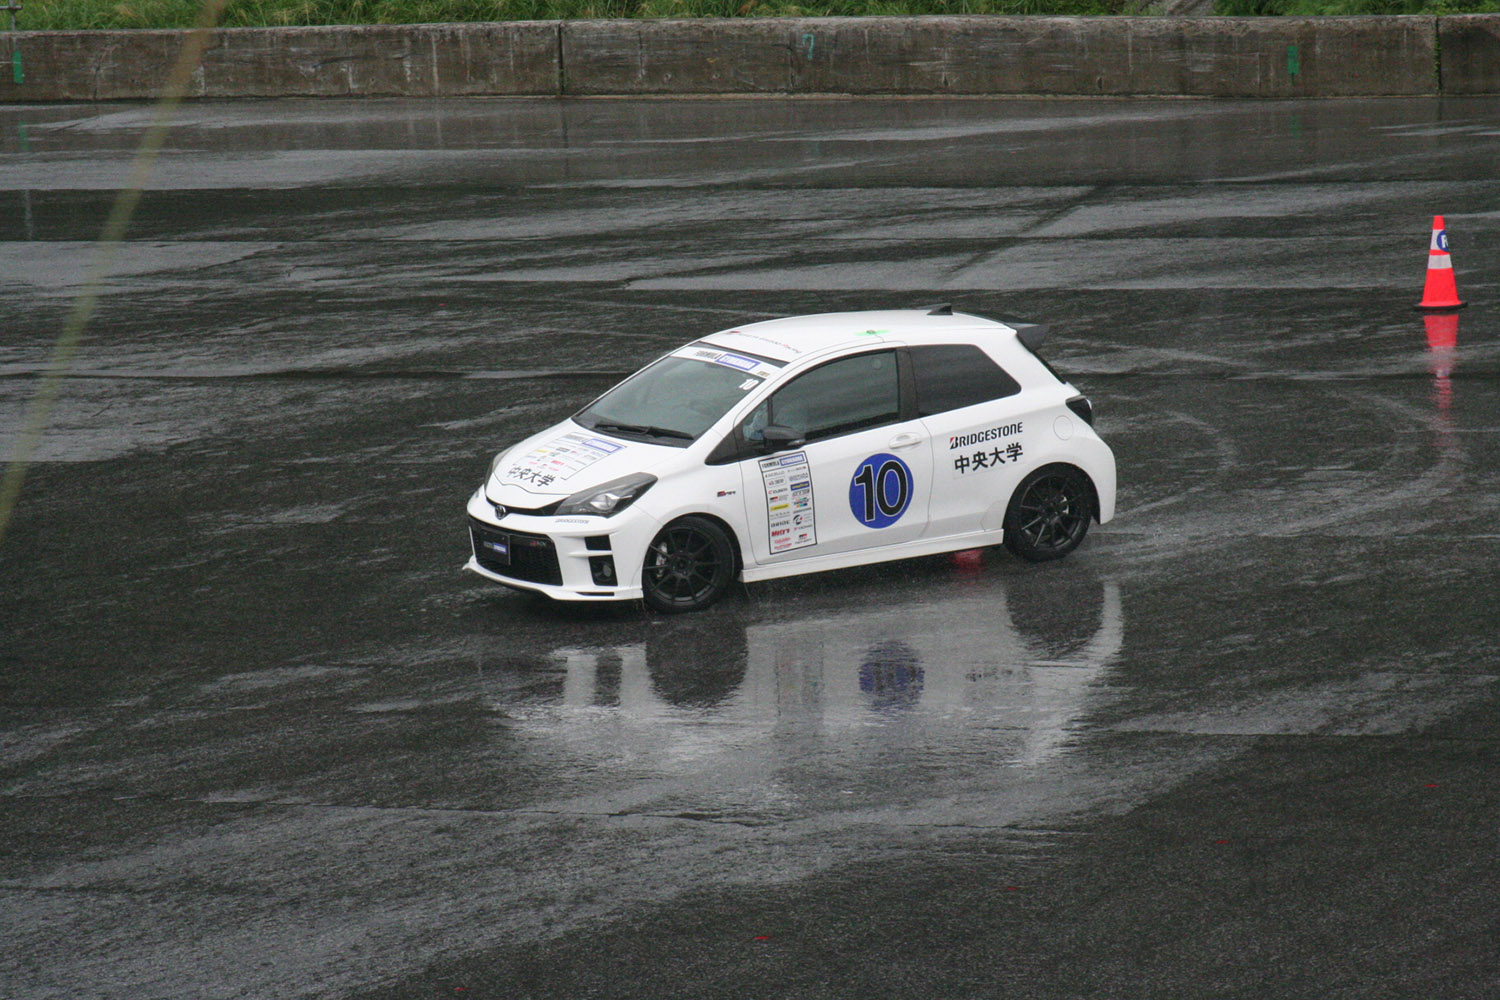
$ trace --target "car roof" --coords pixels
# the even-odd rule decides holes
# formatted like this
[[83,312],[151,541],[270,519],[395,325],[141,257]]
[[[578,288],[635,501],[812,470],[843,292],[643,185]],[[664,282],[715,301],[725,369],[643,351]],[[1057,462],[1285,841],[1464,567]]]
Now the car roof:
[[876,342],[888,337],[908,342],[945,339],[960,331],[989,331],[1015,333],[1015,328],[996,321],[952,311],[950,306],[921,309],[848,312],[799,316],[748,324],[712,334],[702,340],[717,347],[754,354],[785,362],[854,344]]

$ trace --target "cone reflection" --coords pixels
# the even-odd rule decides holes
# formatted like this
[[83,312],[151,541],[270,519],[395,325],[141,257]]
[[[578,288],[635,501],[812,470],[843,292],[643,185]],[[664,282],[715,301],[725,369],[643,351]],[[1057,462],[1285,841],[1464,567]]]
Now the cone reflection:
[[1423,316],[1428,348],[1429,367],[1433,380],[1433,396],[1442,432],[1441,446],[1451,445],[1452,426],[1448,415],[1453,401],[1452,372],[1456,360],[1459,318],[1454,312]]

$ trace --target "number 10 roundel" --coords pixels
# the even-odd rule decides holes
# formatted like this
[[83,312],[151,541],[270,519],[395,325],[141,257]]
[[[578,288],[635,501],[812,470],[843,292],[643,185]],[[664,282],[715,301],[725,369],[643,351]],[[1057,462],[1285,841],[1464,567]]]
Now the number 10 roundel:
[[851,509],[856,519],[866,526],[877,529],[887,527],[900,519],[910,505],[913,491],[913,479],[910,468],[899,458],[886,452],[865,458],[857,467],[851,480],[849,496]]

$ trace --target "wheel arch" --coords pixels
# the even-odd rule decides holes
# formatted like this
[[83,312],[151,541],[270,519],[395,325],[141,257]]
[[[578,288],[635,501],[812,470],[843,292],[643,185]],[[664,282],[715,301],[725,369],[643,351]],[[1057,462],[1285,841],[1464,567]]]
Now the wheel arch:
[[691,509],[678,512],[660,524],[663,529],[687,517],[696,517],[712,522],[724,531],[731,543],[734,558],[733,577],[738,580],[744,564],[741,540],[733,525],[723,517],[713,512],[700,509]]
[[1071,461],[1059,459],[1051,461],[1044,461],[1025,471],[1021,476],[1007,501],[1007,510],[1015,500],[1025,480],[1035,473],[1050,469],[1068,470],[1077,474],[1087,487],[1091,508],[1091,520],[1095,523],[1102,523],[1098,488],[1092,475],[1085,468]]

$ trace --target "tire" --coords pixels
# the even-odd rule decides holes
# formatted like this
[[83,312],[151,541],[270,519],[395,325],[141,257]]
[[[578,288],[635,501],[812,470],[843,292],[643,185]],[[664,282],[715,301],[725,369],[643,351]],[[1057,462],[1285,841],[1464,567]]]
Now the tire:
[[735,576],[735,548],[727,532],[717,523],[704,517],[690,515],[678,519],[665,526],[648,546],[642,570],[643,598],[648,607],[658,612],[676,613],[702,610],[717,601],[729,587]]
[[1064,465],[1049,465],[1036,470],[1025,477],[1011,498],[1003,524],[1005,547],[1018,557],[1031,562],[1042,562],[1060,559],[1075,549],[1085,536],[1094,513],[1093,494],[1086,476],[1076,468]]

